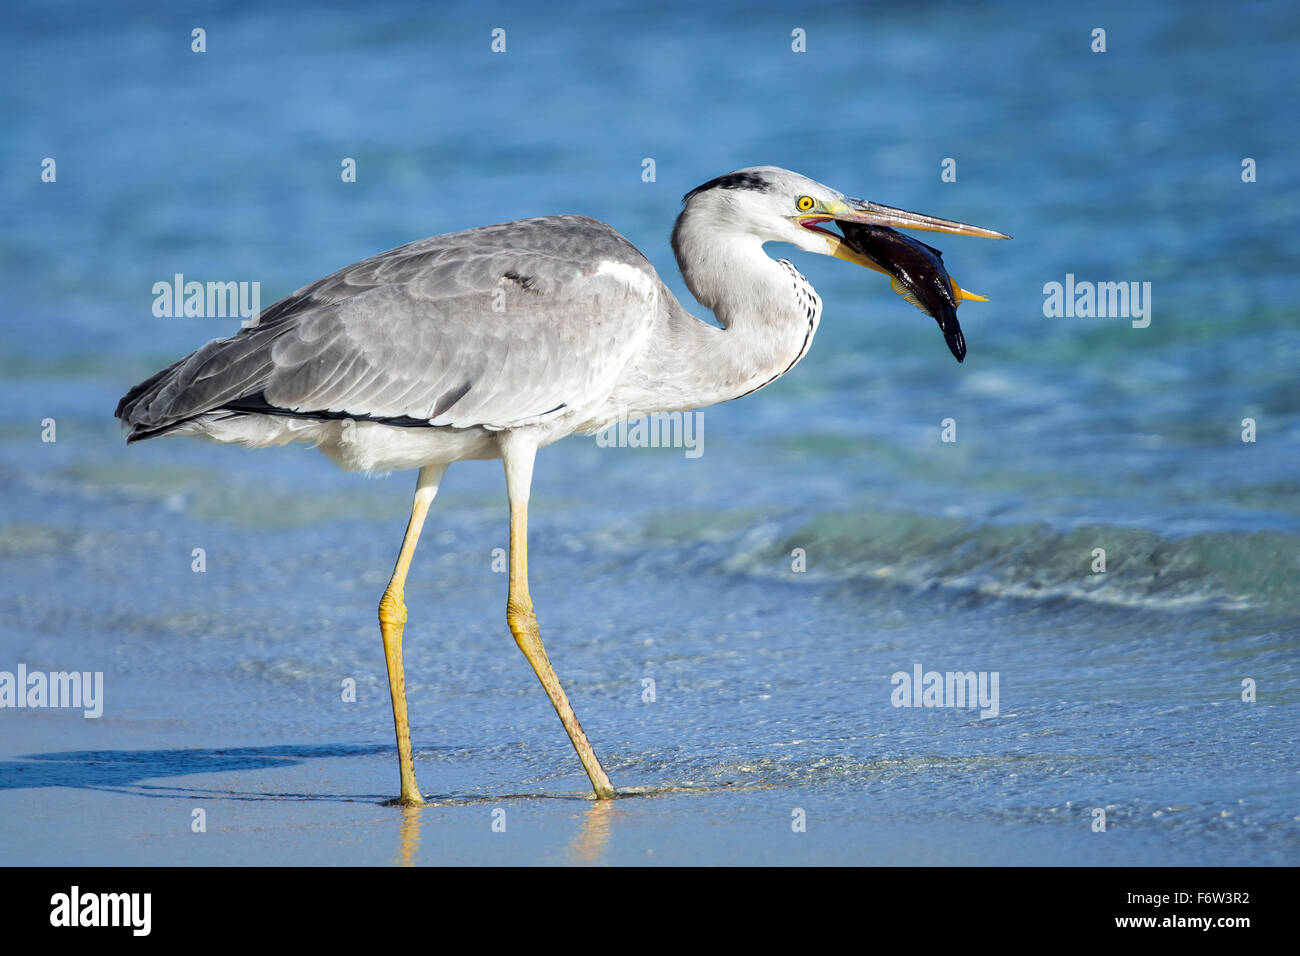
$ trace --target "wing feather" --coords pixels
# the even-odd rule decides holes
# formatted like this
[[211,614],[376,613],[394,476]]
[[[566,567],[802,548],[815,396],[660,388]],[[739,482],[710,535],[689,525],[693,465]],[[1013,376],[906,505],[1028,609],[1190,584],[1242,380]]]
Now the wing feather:
[[505,428],[598,398],[641,346],[653,322],[658,280],[646,259],[610,226],[583,217],[557,216],[500,224],[414,242],[352,265],[303,288],[265,310],[258,325],[208,345],[127,393],[117,412],[143,438],[210,411],[247,408],[254,399],[284,413],[420,420],[438,426]]

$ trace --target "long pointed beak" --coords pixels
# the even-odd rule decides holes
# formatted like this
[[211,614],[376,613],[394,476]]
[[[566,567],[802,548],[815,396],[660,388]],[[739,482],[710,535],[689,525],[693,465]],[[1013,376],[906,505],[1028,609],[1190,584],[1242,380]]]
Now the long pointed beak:
[[1004,239],[1012,237],[993,230],[960,222],[943,219],[862,200],[850,199],[827,210],[831,219],[900,228],[938,232],[964,236]]

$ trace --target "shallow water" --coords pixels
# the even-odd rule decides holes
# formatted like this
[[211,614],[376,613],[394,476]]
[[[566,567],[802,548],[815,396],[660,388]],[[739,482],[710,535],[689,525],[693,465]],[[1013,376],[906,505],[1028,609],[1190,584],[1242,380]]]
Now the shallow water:
[[[3,158],[0,240],[0,669],[103,671],[103,717],[62,710],[0,709],[0,861],[48,863],[769,863],[1294,864],[1300,860],[1296,740],[1300,733],[1300,432],[1296,123],[1300,20],[1292,5],[936,8],[928,12],[652,8],[528,12],[394,3],[359,20],[337,11],[214,5],[203,17],[210,52],[189,53],[190,16],[122,16],[89,4],[6,11]],[[532,513],[532,589],[551,657],[623,798],[608,808],[585,800],[587,780],[504,624],[505,499],[498,463],[453,466],[430,518],[408,587],[407,676],[420,783],[437,805],[414,815],[382,806],[398,783],[375,609],[404,527],[413,475],[367,481],[300,447],[254,452],[181,439],[125,447],[110,410],[129,385],[236,324],[228,319],[155,319],[151,286],[172,277],[262,282],[262,305],[345,263],[420,236],[541,213],[580,212],[610,221],[639,246],[698,315],[672,264],[666,236],[684,191],[724,171],[754,163],[784,164],[858,196],[1006,230],[1011,244],[937,237],[953,276],[992,300],[961,308],[970,355],[954,364],[933,321],[894,295],[880,276],[784,248],[825,299],[823,324],[808,358],[773,387],[703,412],[703,455],[566,440],[539,456]],[[1077,279],[1152,283],[1152,320],[1044,317],[1044,285]],[[963,707],[893,707],[891,675],[922,670],[998,673],[998,716]],[[57,184],[38,181],[43,156],[57,158]],[[358,182],[338,181],[343,156],[358,159]],[[507,27],[507,54],[487,49],[496,25]],[[1094,26],[1107,29],[1108,53],[1088,51]],[[808,54],[789,52],[794,27],[807,30]],[[957,182],[940,182],[942,158],[957,158]],[[190,833],[193,809],[206,810],[208,833]],[[1244,156],[1257,160],[1258,182],[1241,182]],[[641,182],[643,158],[655,158],[657,182]]]

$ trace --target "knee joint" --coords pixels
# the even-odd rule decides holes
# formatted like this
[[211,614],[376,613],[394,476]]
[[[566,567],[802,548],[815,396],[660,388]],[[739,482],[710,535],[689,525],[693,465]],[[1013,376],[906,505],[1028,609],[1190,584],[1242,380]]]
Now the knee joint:
[[512,632],[537,632],[537,621],[534,610],[530,602],[525,604],[513,602],[507,602],[507,621]]
[[386,592],[379,605],[378,616],[382,625],[404,625],[407,619],[407,610],[401,595],[390,592]]

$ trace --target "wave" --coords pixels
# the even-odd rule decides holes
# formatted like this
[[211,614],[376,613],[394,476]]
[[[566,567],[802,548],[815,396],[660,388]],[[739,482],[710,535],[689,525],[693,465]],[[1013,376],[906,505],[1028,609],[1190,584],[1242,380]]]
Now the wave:
[[903,511],[858,511],[820,514],[811,519],[769,520],[764,527],[751,523],[747,532],[737,534],[735,516],[721,516],[714,522],[669,523],[698,542],[709,541],[728,549],[721,561],[727,572],[764,577],[788,577],[802,548],[808,578],[839,581],[870,580],[919,587],[941,586],[999,597],[1038,600],[1076,600],[1151,609],[1261,610],[1275,614],[1300,616],[1300,535],[1274,531],[1221,531],[1175,536],[1129,526],[1090,524],[1062,530],[1041,522],[995,524]]

